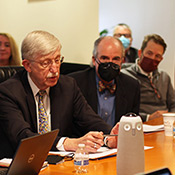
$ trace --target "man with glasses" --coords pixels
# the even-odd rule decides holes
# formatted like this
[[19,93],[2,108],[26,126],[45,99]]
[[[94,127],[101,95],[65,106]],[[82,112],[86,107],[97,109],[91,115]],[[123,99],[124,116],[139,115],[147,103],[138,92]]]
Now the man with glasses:
[[113,33],[113,37],[120,39],[125,49],[125,55],[123,61],[123,62],[130,63],[134,63],[136,58],[138,58],[138,50],[136,48],[132,47],[131,48],[133,38],[132,37],[132,32],[130,28],[127,24],[122,23],[118,24],[115,28]]
[[175,112],[175,94],[174,94],[172,85],[171,80],[169,76],[166,72],[160,71],[158,68],[159,63],[163,60],[163,55],[165,51],[167,46],[165,42],[162,37],[156,34],[151,34],[153,35],[146,35],[142,43],[141,50],[139,50],[139,58],[137,59],[135,64],[128,68],[124,69],[122,69],[122,72],[127,74],[133,77],[138,80],[139,80],[140,84],[140,92],[141,96],[140,101],[140,115],[145,119],[143,120],[153,119],[158,117],[162,117],[162,114],[166,112]]
[[92,59],[93,66],[85,70],[76,72],[69,75],[75,78],[81,90],[87,101],[95,112],[99,114],[104,121],[113,126],[118,122],[122,116],[130,112],[138,114],[139,110],[140,87],[138,82],[132,78],[120,72],[121,66],[123,59],[123,55],[124,49],[122,44],[120,40],[110,36],[107,36],[98,38],[95,42]]
[[[21,47],[23,61],[22,62],[25,70],[20,71],[12,78],[0,84],[0,138],[1,142],[0,147],[0,158],[7,157],[13,157],[16,149],[21,139],[39,134],[42,134],[58,128],[60,131],[51,150],[62,150],[75,151],[77,148],[79,143],[84,143],[88,152],[96,152],[104,143],[104,138],[103,134],[117,134],[117,125],[113,128],[104,122],[91,108],[87,103],[79,89],[74,79],[68,76],[60,75],[60,66],[63,59],[61,52],[61,45],[58,39],[53,35],[44,31],[33,31],[26,36],[22,43],[22,49]],[[108,142],[108,147],[117,147],[117,137],[111,137]],[[80,138],[71,138],[74,132],[73,128],[76,128],[81,136]]]

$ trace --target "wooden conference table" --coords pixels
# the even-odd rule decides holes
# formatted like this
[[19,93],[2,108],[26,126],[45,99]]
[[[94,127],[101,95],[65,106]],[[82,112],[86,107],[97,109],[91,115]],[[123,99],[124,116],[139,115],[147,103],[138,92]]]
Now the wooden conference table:
[[[148,150],[145,150],[145,171],[150,171],[164,167],[168,167],[174,175],[175,173],[175,139],[172,138],[174,137],[168,137],[164,135],[164,131],[161,131],[157,132],[144,134],[145,147],[146,146],[153,146],[153,148]],[[87,175],[116,175],[116,157],[110,157],[112,158],[108,158],[100,160],[90,160],[89,169],[89,173],[88,171]],[[73,161],[67,161],[57,165],[50,165],[44,170],[39,173],[39,175],[55,175],[59,174],[70,175],[76,174],[74,170]]]

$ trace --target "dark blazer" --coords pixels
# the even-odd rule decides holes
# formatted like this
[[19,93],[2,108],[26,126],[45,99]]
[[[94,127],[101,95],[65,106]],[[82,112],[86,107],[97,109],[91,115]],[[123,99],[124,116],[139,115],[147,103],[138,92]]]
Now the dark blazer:
[[125,54],[125,58],[124,58],[126,62],[131,63],[135,63],[135,61],[138,57],[138,50],[136,48],[130,47],[129,49]]
[[[132,112],[138,114],[139,112],[140,93],[140,89],[139,82],[129,76],[122,73],[120,73],[120,75],[116,78],[116,82],[117,88],[115,93],[116,97],[116,109],[115,120],[116,124],[120,120],[121,116],[127,113]],[[95,112],[97,113],[98,111],[98,105],[97,107],[98,102],[97,91],[95,75],[95,69],[93,68],[88,68],[88,69],[69,74],[68,75],[76,79],[78,85],[87,101]]]
[[[37,134],[37,122],[36,105],[34,99],[34,97],[27,78],[27,73],[25,70],[19,72],[12,78],[0,84],[0,142],[0,158],[5,157],[12,157],[21,139],[32,136]],[[51,114],[51,126],[52,130],[58,128],[60,129],[60,131],[53,146],[52,150],[56,150],[56,144],[60,138],[60,137],[64,136],[71,137],[73,134],[73,128],[76,128],[82,136],[89,131],[102,131],[105,133],[109,133],[112,128],[108,125],[97,115],[95,113],[87,103],[85,99],[79,89],[74,79],[70,77],[64,75],[60,75],[58,82],[55,86],[50,88]]]

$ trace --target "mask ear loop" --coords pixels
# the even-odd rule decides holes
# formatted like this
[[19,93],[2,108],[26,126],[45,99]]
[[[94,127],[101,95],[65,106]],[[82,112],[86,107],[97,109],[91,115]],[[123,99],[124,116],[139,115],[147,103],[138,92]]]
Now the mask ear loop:
[[96,58],[95,59],[95,60],[97,64],[101,64],[100,60]]

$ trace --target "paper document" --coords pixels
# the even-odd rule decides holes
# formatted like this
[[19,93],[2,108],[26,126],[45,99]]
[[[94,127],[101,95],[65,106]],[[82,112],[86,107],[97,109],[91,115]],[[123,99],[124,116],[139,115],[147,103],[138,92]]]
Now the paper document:
[[151,125],[143,124],[143,132],[152,132],[164,130],[164,125]]
[[96,153],[90,153],[89,155],[89,159],[96,159],[109,156],[112,155],[116,155],[117,151],[117,148],[113,149],[110,149],[106,147],[102,147],[98,149]]
[[[117,153],[117,148],[113,149],[110,149],[106,147],[102,147],[98,149],[96,153],[89,153],[89,159],[96,159],[108,157],[114,155],[118,154]],[[51,151],[48,153],[62,156],[64,156],[70,153],[75,153],[73,152],[60,151],[60,152],[58,151],[54,152],[56,151]],[[154,147],[152,147],[144,146],[144,150],[150,149]]]
[[4,158],[0,160],[0,166],[7,167],[9,167],[12,161],[12,159],[10,158]]
[[[116,155],[117,151],[117,149],[110,149],[106,147],[102,147],[98,149],[96,153],[89,153],[89,159],[96,159],[109,156],[110,155]],[[74,153],[75,152],[60,151],[56,152],[58,151],[54,152],[56,151],[51,151],[48,153],[62,156],[64,156],[70,153]]]

